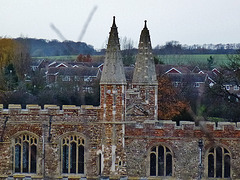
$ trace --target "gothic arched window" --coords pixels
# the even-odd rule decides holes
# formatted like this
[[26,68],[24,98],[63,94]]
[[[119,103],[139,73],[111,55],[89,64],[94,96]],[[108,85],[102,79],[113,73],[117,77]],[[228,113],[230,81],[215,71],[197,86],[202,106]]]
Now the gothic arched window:
[[150,157],[150,176],[172,176],[172,172],[173,170],[172,165],[173,167],[172,153],[169,148],[168,148],[164,146],[160,145],[151,148]]
[[229,151],[227,149],[220,147],[216,147],[214,148],[210,148],[207,159],[208,161],[208,177],[219,178],[230,178],[231,165],[230,163],[231,159]]
[[23,134],[15,138],[14,145],[14,172],[17,173],[36,173],[37,168],[36,163],[37,165],[37,138],[27,134]]
[[83,139],[80,137],[75,135],[71,135],[62,139],[62,173],[78,173],[83,174],[84,172],[84,139]]

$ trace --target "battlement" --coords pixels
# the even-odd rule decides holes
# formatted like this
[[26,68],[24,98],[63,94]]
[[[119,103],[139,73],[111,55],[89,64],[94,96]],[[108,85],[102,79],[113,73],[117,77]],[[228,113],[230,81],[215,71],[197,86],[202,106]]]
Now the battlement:
[[240,138],[240,123],[222,122],[220,122],[217,124],[213,122],[209,122],[205,121],[203,122],[199,122],[199,125],[196,125],[195,122],[182,121],[179,124],[170,120],[161,121],[148,120],[147,121],[141,122],[133,122],[132,120],[130,125],[130,121],[126,126],[126,135],[125,137],[131,138],[140,137],[144,138],[148,137],[161,138],[167,139],[168,138],[208,138],[209,134],[212,138],[224,138],[222,139],[230,138],[237,139],[235,138]]
[[64,105],[61,107],[56,105],[52,105],[48,104],[44,105],[43,110],[40,105],[34,104],[30,104],[26,105],[26,109],[23,109],[21,105],[19,104],[9,104],[7,109],[5,109],[3,108],[3,104],[0,104],[0,115],[84,115],[95,116],[100,109],[100,107],[95,107],[91,105],[84,105],[80,106],[72,105]]
[[183,130],[197,130],[204,129],[212,131],[216,130],[217,131],[225,131],[223,130],[231,131],[240,130],[240,122],[235,123],[233,122],[218,122],[218,123],[207,121],[200,121],[198,126],[197,124],[196,126],[195,122],[185,121],[180,121],[179,124],[177,122],[170,120],[147,120],[143,122],[141,123],[142,122],[131,123],[135,125],[135,128],[141,129],[142,128],[149,126],[152,128],[157,129],[164,129]]

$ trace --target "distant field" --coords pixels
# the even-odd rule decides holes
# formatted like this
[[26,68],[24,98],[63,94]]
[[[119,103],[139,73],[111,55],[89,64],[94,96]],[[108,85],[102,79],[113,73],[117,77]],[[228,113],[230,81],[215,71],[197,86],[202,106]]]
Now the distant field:
[[[206,54],[190,55],[186,55],[182,54],[184,55],[160,55],[158,56],[161,61],[165,63],[163,64],[182,65],[191,65],[206,66],[208,61],[206,60],[211,56],[214,58],[215,62],[215,66],[219,66],[225,64],[228,60],[227,56],[224,54]],[[32,59],[46,59],[58,61],[68,61],[75,60],[77,57],[77,55],[72,55],[70,56],[57,56],[39,57],[35,57]],[[92,56],[92,57],[94,60],[103,59],[103,56]]]
[[[44,59],[54,61],[73,61],[77,59],[77,55],[71,55],[67,56],[54,56],[38,57],[33,57],[33,59]],[[104,56],[98,55],[94,55],[96,56],[92,56],[93,61],[99,61],[103,62],[104,58]]]
[[33,59],[46,59],[51,60],[62,61],[75,60],[77,57],[77,55],[69,55],[67,56],[53,56],[39,57],[33,57]]
[[163,64],[181,65],[195,65],[197,64],[201,66],[202,64],[203,66],[205,65],[209,62],[207,60],[211,55],[214,59],[217,67],[218,66],[225,64],[228,60],[227,56],[224,54],[201,54],[199,55],[161,55],[157,57],[161,58],[159,59],[165,63]]

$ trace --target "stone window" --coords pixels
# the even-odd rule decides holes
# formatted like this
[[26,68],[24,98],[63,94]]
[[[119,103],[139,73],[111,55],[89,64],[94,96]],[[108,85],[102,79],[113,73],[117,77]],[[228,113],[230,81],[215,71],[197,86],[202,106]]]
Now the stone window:
[[68,174],[72,173],[79,174],[84,174],[84,139],[78,136],[74,135],[70,135],[62,139],[62,173],[68,173]]
[[150,153],[150,176],[172,176],[173,168],[173,166],[172,153],[169,148],[168,148],[164,146],[160,145],[158,146],[152,147]]
[[217,178],[230,178],[231,165],[230,163],[231,159],[229,151],[227,149],[220,147],[216,147],[214,148],[210,148],[207,158],[208,162],[208,177]]
[[36,173],[37,167],[37,142],[37,138],[27,134],[23,134],[15,138],[14,145],[14,172],[17,173]]

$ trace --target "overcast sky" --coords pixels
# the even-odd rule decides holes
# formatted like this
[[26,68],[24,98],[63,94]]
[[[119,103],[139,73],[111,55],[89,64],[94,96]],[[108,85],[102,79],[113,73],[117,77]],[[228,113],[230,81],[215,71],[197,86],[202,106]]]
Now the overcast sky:
[[144,24],[144,20],[147,20],[153,47],[159,44],[163,45],[168,41],[174,40],[178,41],[182,44],[207,44],[211,43],[215,44],[220,43],[240,43],[240,0],[0,0],[0,37],[10,37],[14,38],[19,36],[32,38],[55,39],[61,40],[60,36],[51,27],[51,23],[60,31],[65,38],[69,40],[78,41],[90,13],[97,6],[95,11],[84,35],[82,41],[92,45],[97,49],[105,47],[112,22],[112,17],[116,15],[116,21],[120,38],[126,37],[132,39],[136,48],[139,40],[139,36]]

